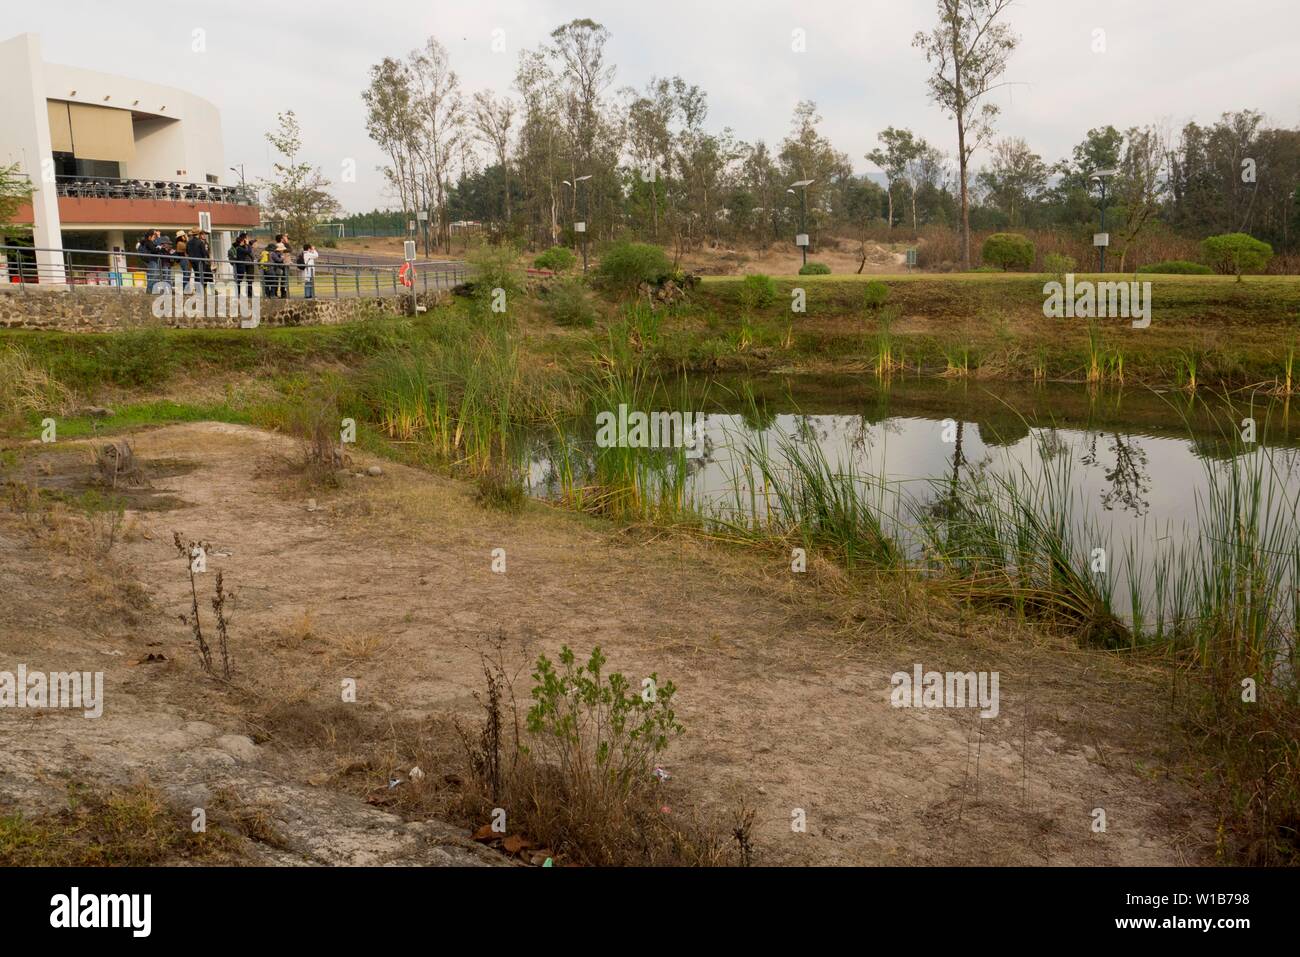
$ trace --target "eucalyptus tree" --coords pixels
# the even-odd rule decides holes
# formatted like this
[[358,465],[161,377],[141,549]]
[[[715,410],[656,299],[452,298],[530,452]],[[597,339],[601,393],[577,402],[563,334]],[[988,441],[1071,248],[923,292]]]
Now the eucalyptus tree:
[[512,137],[512,129],[516,114],[516,105],[507,95],[498,98],[489,91],[479,91],[474,94],[472,120],[473,126],[479,140],[488,146],[501,170],[503,180],[501,210],[504,222],[507,226],[511,221],[511,190],[509,154]]
[[998,21],[1013,0],[937,0],[938,24],[929,32],[920,31],[914,36],[913,45],[921,50],[933,70],[927,82],[931,98],[956,120],[961,216],[962,263],[968,269],[971,263],[969,181],[969,165],[972,154],[991,139],[998,106],[985,100],[988,94],[1002,85],[999,81],[1019,40],[1007,24]]
[[[890,125],[878,135],[878,140],[884,146],[868,152],[864,158],[875,164],[886,175],[888,203],[887,222],[891,230],[894,223],[894,188],[901,183],[908,183],[907,174],[909,164],[918,156],[924,141],[919,141],[909,129],[896,129]],[[913,206],[913,225],[915,229],[915,211]],[[914,195],[914,187],[910,190]]]

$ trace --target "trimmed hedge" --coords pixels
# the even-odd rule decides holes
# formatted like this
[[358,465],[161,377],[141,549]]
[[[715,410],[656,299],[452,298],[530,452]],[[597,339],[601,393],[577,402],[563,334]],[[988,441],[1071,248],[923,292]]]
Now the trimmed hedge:
[[1140,267],[1136,271],[1140,273],[1202,275],[1213,275],[1213,270],[1204,264],[1183,260],[1172,260],[1152,264]]

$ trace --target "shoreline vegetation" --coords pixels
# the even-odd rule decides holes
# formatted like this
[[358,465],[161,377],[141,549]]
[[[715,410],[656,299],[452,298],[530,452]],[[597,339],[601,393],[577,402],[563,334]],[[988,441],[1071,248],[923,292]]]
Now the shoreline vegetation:
[[[699,378],[721,372],[839,372],[888,388],[906,381],[1080,383],[1085,404],[1118,390],[1168,392],[1165,422],[1181,417],[1191,430],[1197,397],[1230,392],[1233,408],[1290,393],[1300,306],[1300,279],[1154,276],[1151,327],[1134,329],[1127,320],[1052,320],[1042,316],[1044,276],[797,277],[763,282],[705,279],[679,305],[655,307],[634,296],[614,305],[579,291],[598,318],[589,326],[563,327],[547,320],[556,287],[526,289],[509,262],[483,261],[470,294],[424,316],[372,320],[339,327],[216,331],[145,329],[110,335],[23,333],[0,334],[0,426],[11,465],[46,417],[55,417],[65,438],[212,418],[276,429],[328,444],[342,418],[354,417],[361,449],[479,483],[481,502],[521,507],[521,434],[547,433],[564,506],[623,525],[647,526],[787,555],[796,547],[832,561],[851,577],[894,575],[1074,638],[1083,647],[1144,657],[1167,666],[1199,757],[1196,772],[1216,800],[1222,863],[1296,863],[1300,852],[1300,703],[1295,636],[1300,616],[1300,495],[1284,483],[1275,448],[1241,448],[1233,424],[1202,416],[1196,429],[1219,432],[1227,462],[1206,463],[1208,492],[1196,502],[1200,534],[1147,566],[1134,562],[1131,544],[1109,543],[1110,571],[1094,574],[1096,539],[1086,507],[1070,494],[1066,467],[1005,479],[955,472],[901,514],[884,514],[881,479],[837,472],[821,453],[791,443],[746,445],[743,470],[762,479],[727,515],[703,513],[684,498],[684,449],[585,448],[581,425],[610,409],[693,408]],[[757,417],[763,400],[746,385],[737,398]],[[117,412],[96,417],[80,412],[90,402],[112,402]],[[492,309],[493,290],[504,290],[512,305],[503,315]],[[802,288],[808,311],[791,317],[789,304]],[[1154,588],[1154,602],[1124,601],[1121,582],[1130,596]],[[1001,421],[1029,429],[1022,416],[1003,408]],[[898,536],[899,522],[921,546],[919,553]]]

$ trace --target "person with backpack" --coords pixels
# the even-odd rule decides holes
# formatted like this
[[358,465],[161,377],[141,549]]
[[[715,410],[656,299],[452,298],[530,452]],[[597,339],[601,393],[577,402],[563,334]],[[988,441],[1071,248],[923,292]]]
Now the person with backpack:
[[257,258],[264,298],[269,298],[273,296],[273,284],[274,280],[270,258],[274,243],[265,246]]
[[304,299],[315,299],[314,289],[315,265],[319,255],[312,243],[306,243],[297,260],[301,271],[304,285]]
[[174,266],[179,265],[181,272],[182,280],[181,289],[183,293],[189,293],[192,289],[192,268],[187,255],[188,236],[183,229],[175,233],[175,240],[173,250],[174,255],[179,258],[170,260],[166,271],[169,277],[174,274]]

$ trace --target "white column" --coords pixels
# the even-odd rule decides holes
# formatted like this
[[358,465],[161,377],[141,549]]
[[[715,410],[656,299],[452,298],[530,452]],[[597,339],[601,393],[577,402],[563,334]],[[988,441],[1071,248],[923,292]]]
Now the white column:
[[215,278],[222,280],[233,280],[233,267],[225,261],[233,239],[232,231],[219,231],[213,233],[213,246],[211,253],[213,261],[223,260],[215,269]]
[[4,133],[0,146],[0,163],[17,163],[30,179],[33,189],[33,237],[41,283],[64,283],[61,228],[55,185],[43,66],[38,37],[34,34],[21,34],[0,44],[0,86],[5,92],[0,98],[0,130]]

